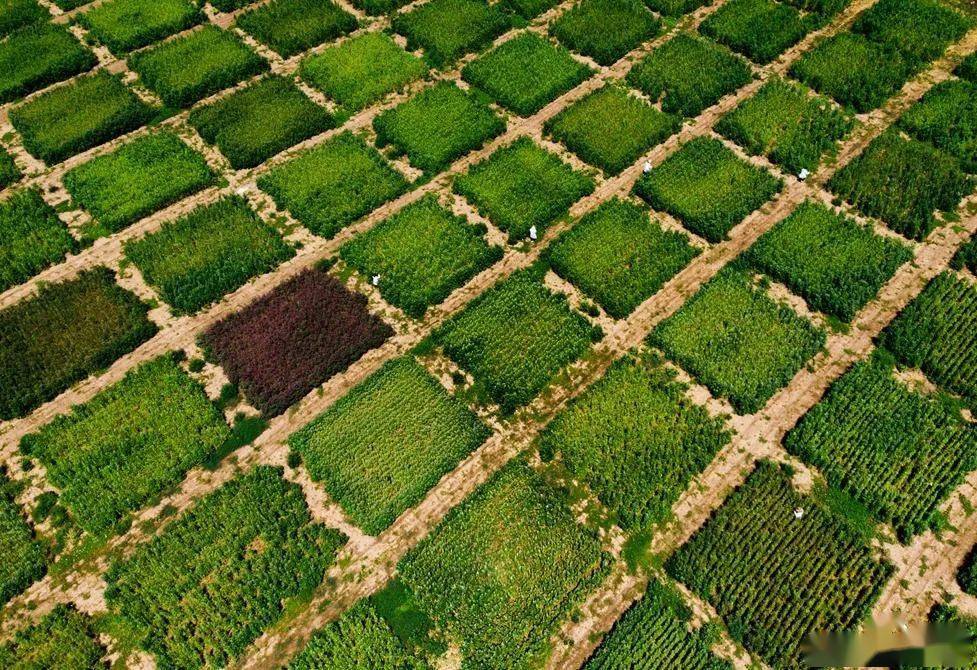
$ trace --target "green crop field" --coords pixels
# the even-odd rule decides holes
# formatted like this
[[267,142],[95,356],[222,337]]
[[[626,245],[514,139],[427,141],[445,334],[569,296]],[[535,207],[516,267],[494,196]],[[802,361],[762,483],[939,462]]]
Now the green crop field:
[[353,31],[357,26],[356,19],[337,5],[329,1],[317,2],[309,0],[273,0],[271,2],[245,12],[237,21],[237,26],[284,57],[289,57],[322,43]]
[[[0,604],[5,604],[13,597],[24,591],[33,581],[43,576],[46,570],[45,548],[36,541],[32,530],[23,516],[14,498],[16,490],[13,484],[8,478],[5,470],[0,470],[0,546],[5,560],[0,568]],[[4,657],[0,654],[0,661]]]
[[63,27],[42,23],[19,30],[0,43],[0,102],[10,101],[89,69],[97,63],[96,57]]
[[6,644],[0,646],[0,665],[11,668],[70,668],[74,670],[97,670],[102,667],[101,660],[106,651],[97,638],[89,618],[70,607],[58,605],[36,625],[20,631]]
[[14,192],[8,200],[0,203],[0,236],[5,241],[0,250],[0,292],[29,279],[47,267],[64,259],[65,255],[77,250],[78,245],[56,213],[42,198],[36,190]]
[[610,65],[658,33],[660,24],[654,15],[638,0],[583,0],[553,23],[552,33],[568,48],[592,59],[601,65]]
[[510,25],[510,19],[498,4],[490,4],[482,0],[432,0],[412,10],[394,17],[392,24],[394,30],[407,38],[407,48],[411,50],[422,49],[427,60],[435,67],[446,67],[467,53],[482,49]]
[[79,22],[115,54],[119,55],[148,45],[156,41],[183,30],[199,22],[203,17],[198,7],[189,0],[109,0],[109,1],[79,15]]

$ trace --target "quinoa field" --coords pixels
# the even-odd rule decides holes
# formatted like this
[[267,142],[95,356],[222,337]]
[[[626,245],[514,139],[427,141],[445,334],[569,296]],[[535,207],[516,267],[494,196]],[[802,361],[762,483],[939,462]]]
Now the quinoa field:
[[[884,658],[922,658],[917,638],[895,647],[873,627],[977,629],[977,10],[965,0],[0,0],[0,670],[740,670],[878,666]],[[953,647],[965,655],[954,667],[977,665],[977,643]],[[824,647],[840,633],[865,644]]]

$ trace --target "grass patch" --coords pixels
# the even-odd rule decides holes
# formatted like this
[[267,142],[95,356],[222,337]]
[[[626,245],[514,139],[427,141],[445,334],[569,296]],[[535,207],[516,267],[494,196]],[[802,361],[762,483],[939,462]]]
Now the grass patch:
[[110,154],[102,155],[67,172],[62,180],[73,201],[94,216],[95,226],[89,233],[94,235],[109,234],[120,231],[136,221],[161,209],[214,183],[216,177],[202,156],[194,151],[177,136],[165,130],[141,137],[123,145]]
[[716,127],[717,131],[736,142],[752,155],[763,155],[795,175],[804,169],[814,172],[825,155],[831,153],[837,144],[855,125],[850,116],[832,106],[828,100],[820,96],[812,97],[801,86],[779,79],[773,79],[762,87],[758,92],[720,120]]
[[0,103],[11,101],[90,69],[98,62],[94,54],[83,46],[65,27],[47,23],[40,23],[18,30],[0,43]]
[[967,81],[951,80],[939,83],[930,90],[900,118],[899,125],[917,138],[927,141],[959,159],[964,169],[971,173],[977,172],[977,86]]
[[139,268],[145,279],[178,314],[194,313],[243,285],[251,278],[274,269],[278,264],[294,255],[294,251],[281,239],[278,231],[258,217],[243,198],[234,196],[197,209],[144,238],[126,243],[124,248],[126,256]]
[[442,302],[450,293],[476,274],[501,258],[503,250],[488,245],[481,237],[482,232],[463,217],[453,215],[439,204],[434,196],[427,196],[401,210],[362,235],[347,243],[340,250],[341,257],[365,276],[381,275],[379,289],[384,299],[416,318],[422,318],[428,306]]
[[390,93],[403,90],[407,85],[423,77],[427,72],[427,67],[420,58],[408,53],[395,43],[391,37],[381,32],[370,32],[352,38],[338,45],[303,59],[300,68],[300,75],[306,82],[320,90],[337,103],[347,112],[352,113],[378,101]]
[[113,273],[103,267],[81,273],[76,279],[42,287],[37,295],[0,312],[0,420],[22,416],[59,394],[71,385],[113,362],[155,334],[157,328],[145,317],[149,309],[133,295],[115,284]]
[[465,174],[458,177],[454,183],[455,191],[469,199],[478,209],[480,213],[509,234],[510,242],[527,236],[531,227],[536,226],[540,232],[553,221],[566,214],[573,203],[594,190],[594,182],[589,176],[575,171],[558,157],[542,149],[529,138],[520,138],[511,144],[496,151],[487,159],[475,165]]
[[77,251],[78,245],[54,210],[44,202],[39,192],[34,189],[16,192],[0,203],[0,239],[4,239],[0,251],[0,291],[4,291],[13,286],[23,283],[44,269],[64,259],[67,254]]
[[[706,523],[666,562],[666,571],[716,607],[732,637],[773,667],[798,667],[801,662],[800,645],[811,631],[843,631],[856,627],[866,617],[892,571],[892,566],[877,556],[868,540],[854,532],[837,514],[822,504],[815,496],[798,494],[791,486],[790,473],[782,466],[762,460],[743,485],[731,494]],[[792,511],[799,506],[804,510],[804,519],[796,520]]]
[[237,26],[271,48],[285,59],[325,42],[333,40],[355,30],[359,26],[356,18],[329,0],[271,0],[273,1],[246,12],[236,20]]
[[726,238],[730,230],[780,191],[782,182],[765,171],[742,160],[719,141],[711,138],[699,137],[688,142],[649,173],[642,176],[635,186],[635,192],[656,208],[666,211],[678,217],[687,228],[713,242],[718,242]]
[[138,73],[145,85],[158,94],[167,105],[174,107],[184,107],[268,69],[268,64],[234,35],[211,25],[207,25],[198,30],[160,45],[148,51],[135,54],[129,57],[129,66]]
[[544,461],[558,457],[573,478],[585,484],[612,513],[620,526],[629,533],[645,530],[669,517],[672,506],[694,476],[703,470],[730,437],[721,420],[711,418],[705,409],[692,402],[685,394],[685,385],[674,381],[672,373],[647,357],[642,360],[625,359],[614,364],[600,381],[575,400],[550,424],[541,437],[540,450]]
[[640,0],[584,0],[560,16],[551,27],[551,33],[562,43],[572,50],[591,58],[601,65],[610,65],[646,41],[657,35],[662,25]]
[[73,670],[97,670],[104,667],[100,660],[108,652],[100,643],[90,619],[70,606],[57,605],[40,622],[18,631],[13,638],[0,648],[0,663],[3,667],[28,670],[32,668],[69,668]]
[[239,656],[252,641],[281,616],[289,599],[312,593],[319,584],[345,538],[337,531],[312,522],[301,487],[283,480],[279,469],[262,465],[234,479],[201,500],[150,541],[137,547],[130,557],[114,563],[106,573],[109,612],[131,630],[142,648],[154,654],[162,666],[178,667],[225,666]]
[[437,173],[465,154],[482,146],[487,141],[505,131],[505,123],[492,109],[473,94],[463,91],[452,83],[444,82],[427,89],[394,108],[383,112],[374,118],[373,125],[377,135],[377,145],[381,147],[391,144],[399,151],[407,155],[412,165],[429,174]]
[[796,8],[773,0],[730,0],[707,18],[699,27],[702,33],[761,64],[770,63],[790,47],[797,43],[813,28],[812,21],[806,20]]
[[465,80],[488,93],[500,104],[521,116],[529,116],[535,113],[550,101],[574,87],[592,74],[591,69],[573,59],[566,50],[553,45],[545,39],[533,33],[526,32],[504,43],[464,67],[461,74]]
[[21,134],[25,148],[33,155],[49,163],[56,163],[140,127],[150,119],[153,111],[146,105],[116,77],[104,71],[99,71],[92,75],[78,78],[67,84],[46,92],[11,110],[9,117],[16,130]]
[[278,76],[270,76],[213,103],[191,112],[188,120],[207,142],[217,145],[235,169],[251,168],[286,149],[332,127],[333,121],[328,112],[314,103],[290,81]]
[[973,189],[973,180],[964,173],[958,159],[926,143],[903,137],[899,132],[890,129],[874,140],[861,154],[851,161],[832,177],[828,185],[831,190],[864,214],[882,219],[889,228],[911,239],[922,240],[937,226],[936,211],[952,212],[963,197]]
[[78,22],[87,29],[116,56],[143,47],[186,29],[203,21],[204,17],[198,6],[189,0],[110,0],[76,16]]
[[172,355],[165,355],[131,370],[121,381],[34,433],[22,438],[20,448],[25,455],[36,458],[45,465],[49,481],[60,490],[60,503],[67,507],[74,522],[86,531],[99,535],[109,533],[124,519],[182,481],[187,471],[218,449],[231,433],[222,415],[207,397],[202,386],[186,374]]
[[747,253],[750,262],[803,297],[810,307],[849,323],[861,308],[876,296],[880,288],[889,280],[899,267],[913,258],[911,250],[900,242],[877,235],[872,230],[820,204],[805,202],[772,229],[760,237]]
[[399,564],[402,580],[411,588],[437,625],[459,641],[465,663],[475,667],[533,666],[549,652],[548,639],[563,618],[606,575],[608,560],[596,535],[578,526],[557,492],[551,489],[538,474],[519,461],[504,468],[459,506]]
[[510,19],[498,3],[489,5],[485,0],[432,0],[411,11],[394,16],[392,26],[395,31],[408,38],[407,50],[423,49],[425,56],[434,67],[441,67],[448,65],[467,53],[482,49],[510,26]]
[[677,313],[660,324],[652,333],[649,340],[695,376],[717,396],[727,398],[738,413],[754,413],[761,409],[773,394],[785,385],[824,344],[826,335],[785,305],[774,302],[762,289],[752,285],[749,275],[740,268],[725,268],[689,300]]
[[608,174],[615,175],[631,165],[650,149],[679,130],[682,121],[676,116],[661,112],[637,96],[631,95],[622,87],[610,84],[592,93],[562,111],[545,123],[545,132],[565,145],[583,160],[599,167]]
[[656,101],[660,100],[663,111],[689,117],[696,116],[728,94],[748,83],[753,75],[746,61],[719,45],[687,33],[680,33],[653,51],[629,70],[626,81]]
[[549,260],[555,271],[598,302],[607,313],[618,319],[626,318],[637,306],[660,289],[663,284],[691,261],[699,252],[689,244],[686,236],[678,232],[666,231],[650,217],[647,209],[629,202],[615,199],[605,203],[585,216],[556,242],[549,252]]
[[580,357],[601,334],[585,320],[569,309],[565,297],[551,293],[537,280],[526,272],[512,276],[475,299],[465,311],[448,322],[436,332],[434,338],[450,357],[471,373],[484,392],[508,414],[531,401],[567,365]]
[[403,176],[389,165],[377,151],[355,135],[345,132],[273,169],[258,180],[259,187],[271,195],[279,208],[287,209],[290,214],[315,233],[324,237],[331,237],[343,228],[404,191],[408,185]]
[[405,510],[418,503],[437,482],[489,436],[490,432],[462,402],[448,395],[444,388],[418,363],[409,357],[390,362],[288,440],[290,447],[299,453],[311,477],[322,484],[331,497],[337,501],[355,524],[372,536],[381,533]]

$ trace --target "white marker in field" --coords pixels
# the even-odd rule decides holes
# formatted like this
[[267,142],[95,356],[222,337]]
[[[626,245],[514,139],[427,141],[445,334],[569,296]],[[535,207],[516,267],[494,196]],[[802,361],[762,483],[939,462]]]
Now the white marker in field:
[[529,236],[532,241],[536,241],[538,237],[537,229],[535,225],[534,225],[530,227],[529,232]]
[[807,177],[808,177],[810,173],[808,169],[806,168],[802,168],[798,174],[798,179],[802,181],[805,181]]
[[372,276],[371,280],[371,284],[375,287],[379,285],[381,276],[378,274]]
[[652,166],[650,162],[651,161],[646,161],[643,166],[643,174],[647,175],[648,174],[652,171]]
[[802,519],[805,513],[804,509],[802,507],[798,507],[796,508],[795,508],[793,513],[795,517],[795,519]]

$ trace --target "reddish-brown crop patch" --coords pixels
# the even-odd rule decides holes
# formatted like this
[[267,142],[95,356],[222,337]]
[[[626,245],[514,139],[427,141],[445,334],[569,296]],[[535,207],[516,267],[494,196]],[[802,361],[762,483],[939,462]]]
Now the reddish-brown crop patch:
[[238,313],[219,322],[202,337],[204,345],[253,405],[268,415],[279,414],[336,373],[343,370],[367,351],[378,346],[393,334],[392,328],[366,310],[366,297],[348,291],[338,280],[321,271],[310,270],[284,284]]

